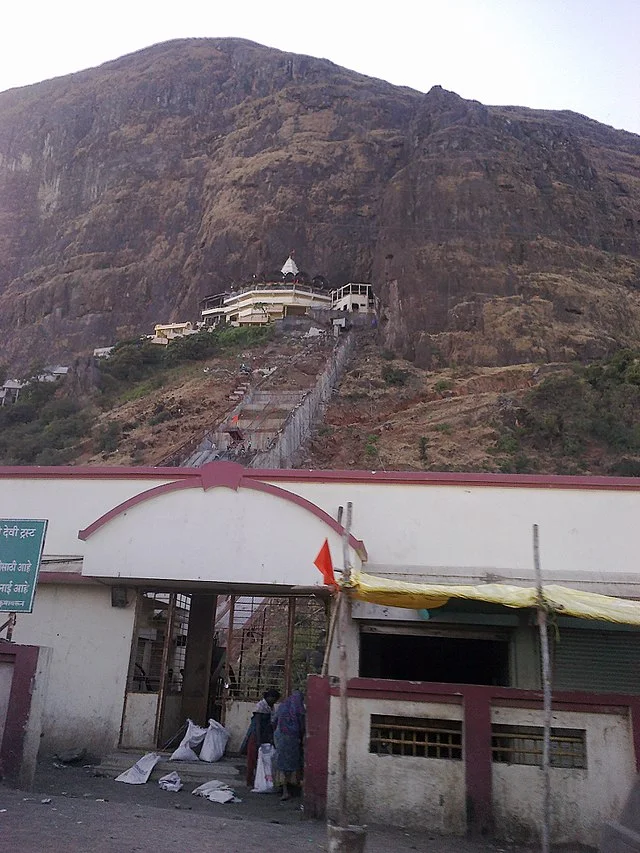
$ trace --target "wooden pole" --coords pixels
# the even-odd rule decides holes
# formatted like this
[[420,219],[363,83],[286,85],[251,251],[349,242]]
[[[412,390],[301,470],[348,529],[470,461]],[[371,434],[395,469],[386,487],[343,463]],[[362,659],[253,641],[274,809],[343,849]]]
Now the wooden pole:
[[[350,611],[348,594],[343,585],[339,594],[338,636],[339,666],[339,698],[340,716],[338,762],[338,825],[342,827],[348,827],[348,807],[347,792],[348,788],[347,775],[347,745],[349,724],[347,686],[348,672],[347,639],[349,628]],[[346,523],[343,529],[342,543],[343,547],[343,570],[342,581],[345,585],[350,581],[351,569],[349,558],[349,538],[352,516],[352,502],[347,502]]]
[[321,673],[322,677],[326,677],[328,673],[328,668],[331,650],[333,643],[334,636],[340,608],[341,597],[338,595],[333,611],[331,615],[327,641],[325,651]]
[[156,710],[154,741],[157,746],[161,746],[162,733],[165,711],[165,702],[169,657],[172,645],[176,605],[176,593],[170,593],[169,600],[165,632],[161,662],[160,677]]
[[287,638],[285,658],[285,670],[284,674],[285,692],[285,696],[289,696],[292,691],[292,680],[293,658],[295,626],[296,602],[295,597],[289,597],[288,608],[288,615]]
[[551,799],[550,776],[550,758],[552,707],[549,645],[546,601],[544,595],[540,562],[539,543],[539,531],[538,524],[533,524],[533,540],[534,562],[537,591],[537,613],[541,650],[543,693],[543,704],[544,714],[542,770],[543,774],[543,815],[541,839],[541,847],[542,853],[549,853],[550,833],[550,811]]
[[232,594],[229,598],[228,621],[226,641],[224,677],[224,684],[223,701],[221,711],[222,723],[226,722],[226,717],[231,694],[231,659],[233,639],[236,597]]

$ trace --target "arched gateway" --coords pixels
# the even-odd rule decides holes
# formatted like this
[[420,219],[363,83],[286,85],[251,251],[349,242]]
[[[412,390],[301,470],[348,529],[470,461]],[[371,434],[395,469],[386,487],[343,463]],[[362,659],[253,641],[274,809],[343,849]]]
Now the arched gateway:
[[[341,554],[343,529],[338,520],[310,501],[276,485],[249,477],[241,466],[227,462],[198,469],[198,476],[175,480],[139,493],[112,508],[78,533],[85,546],[82,575],[113,585],[114,600],[136,598],[136,612],[121,733],[121,746],[146,748],[166,745],[187,717],[203,723],[211,716],[224,721],[231,732],[233,746],[242,735],[251,706],[266,688],[274,685],[286,694],[309,672],[320,671],[327,634],[327,590],[313,561],[326,538],[334,554]],[[366,554],[362,541],[348,537],[351,563],[360,566]]]

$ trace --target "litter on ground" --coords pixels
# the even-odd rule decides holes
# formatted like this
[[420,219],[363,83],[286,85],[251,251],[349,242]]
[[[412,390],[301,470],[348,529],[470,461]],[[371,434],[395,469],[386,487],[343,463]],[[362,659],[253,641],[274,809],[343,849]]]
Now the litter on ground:
[[217,780],[212,780],[202,784],[192,791],[192,794],[198,796],[205,798],[212,802],[223,803],[233,802],[234,803],[239,803],[243,801],[236,797],[234,791],[226,784]]
[[160,759],[160,755],[156,753],[148,753],[139,759],[133,766],[116,777],[115,781],[131,784],[146,784],[153,769]]
[[158,779],[158,783],[161,789],[172,792],[179,792],[183,786],[179,774],[174,771]]

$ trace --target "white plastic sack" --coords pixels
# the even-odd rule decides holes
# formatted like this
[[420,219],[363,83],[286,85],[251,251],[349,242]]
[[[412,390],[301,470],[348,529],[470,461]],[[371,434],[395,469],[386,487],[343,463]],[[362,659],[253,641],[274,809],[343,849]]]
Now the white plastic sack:
[[156,753],[149,753],[140,758],[133,766],[116,777],[115,781],[124,782],[130,784],[146,784],[153,769],[160,759],[160,755]]
[[272,791],[274,787],[272,765],[275,750],[273,745],[269,744],[262,744],[259,748],[253,792],[260,793],[266,793]]
[[200,753],[200,760],[210,762],[214,762],[220,760],[224,754],[229,736],[228,731],[217,721],[210,719],[209,724]]
[[202,743],[208,730],[199,726],[191,720],[187,720],[188,725],[185,735],[178,748],[172,754],[169,760],[198,761],[200,757],[195,753],[194,748]]
[[158,783],[161,789],[172,792],[179,792],[183,786],[178,773],[174,771],[158,779]]
[[231,802],[241,802],[235,795],[234,791],[226,784],[217,780],[213,780],[204,783],[192,791],[192,794],[198,796],[205,798],[212,802],[224,803]]

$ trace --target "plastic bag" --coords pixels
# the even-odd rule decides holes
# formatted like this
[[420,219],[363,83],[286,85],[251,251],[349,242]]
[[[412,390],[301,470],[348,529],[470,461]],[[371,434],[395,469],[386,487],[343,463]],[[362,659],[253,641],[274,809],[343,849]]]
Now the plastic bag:
[[161,789],[172,792],[179,792],[183,786],[180,778],[177,772],[173,771],[159,779],[158,783]]
[[209,724],[200,753],[200,760],[210,762],[214,762],[220,760],[224,754],[229,736],[228,731],[217,721],[210,719]]
[[212,802],[224,803],[231,802],[241,802],[235,795],[234,791],[226,784],[217,780],[212,780],[202,784],[192,791],[192,794],[198,796],[205,798]]
[[266,793],[272,791],[274,787],[272,765],[273,762],[274,746],[270,744],[262,744],[259,748],[253,792],[260,793]]
[[160,759],[160,755],[156,753],[149,753],[140,758],[133,766],[116,777],[115,781],[124,782],[130,784],[146,784],[153,769]]
[[169,760],[198,761],[199,759],[198,755],[194,752],[194,748],[202,743],[208,730],[199,726],[191,720],[187,720],[188,726],[184,737],[177,749],[172,754]]

